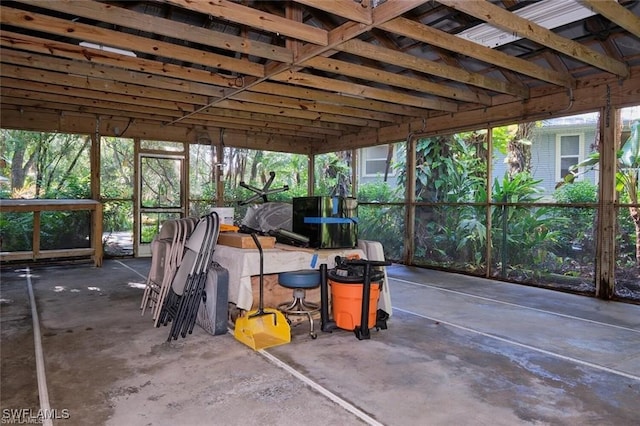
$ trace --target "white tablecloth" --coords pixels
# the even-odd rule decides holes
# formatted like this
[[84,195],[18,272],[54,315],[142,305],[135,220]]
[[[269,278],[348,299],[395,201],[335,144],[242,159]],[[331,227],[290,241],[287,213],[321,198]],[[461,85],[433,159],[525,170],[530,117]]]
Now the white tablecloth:
[[[218,244],[215,248],[213,259],[229,271],[229,302],[235,303],[237,307],[246,310],[250,310],[253,303],[253,295],[251,281],[251,276],[260,275],[260,258],[258,249],[242,249]],[[360,249],[320,249],[316,250],[304,249],[298,249],[276,243],[276,248],[263,250],[264,258],[264,274],[269,274],[306,269],[319,269],[320,264],[327,263],[329,270],[335,266],[335,256],[345,257],[351,255],[357,255],[362,259],[366,259],[364,251]],[[385,284],[382,291],[387,293],[387,297],[380,297],[380,300],[390,300],[388,296],[389,286]],[[390,312],[390,307],[385,311]]]

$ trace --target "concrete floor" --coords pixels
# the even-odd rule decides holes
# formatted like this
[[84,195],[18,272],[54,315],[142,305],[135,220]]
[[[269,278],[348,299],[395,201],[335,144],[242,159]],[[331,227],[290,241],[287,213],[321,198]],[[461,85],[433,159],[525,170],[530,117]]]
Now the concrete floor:
[[150,259],[107,260],[101,269],[87,264],[20,269],[6,268],[2,271],[1,304],[2,369],[0,403],[3,423],[7,423],[14,409],[32,409],[36,414],[39,404],[27,279],[32,283],[38,308],[50,405],[61,418],[55,425],[354,425],[371,424],[402,425],[640,425],[640,306],[455,275],[400,266],[389,267],[391,292],[394,311],[387,330],[373,331],[370,340],[358,341],[352,332],[322,333],[313,341],[302,326],[294,327],[291,344],[256,352],[236,341],[231,334],[211,337],[198,327],[187,338],[167,343],[168,327],[153,328],[149,314],[141,318],[139,306]]

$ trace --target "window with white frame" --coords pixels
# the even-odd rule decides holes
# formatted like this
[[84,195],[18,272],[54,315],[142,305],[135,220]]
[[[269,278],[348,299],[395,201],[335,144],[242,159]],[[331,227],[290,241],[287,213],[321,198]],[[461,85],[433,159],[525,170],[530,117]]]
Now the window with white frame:
[[584,134],[578,133],[574,134],[556,134],[556,181],[560,181],[568,174],[571,167],[579,163],[584,157]]
[[389,149],[392,149],[391,156],[391,162],[389,165],[388,176],[394,176],[395,172],[391,166],[395,160],[396,155],[394,146],[386,144],[377,146],[365,148],[362,151],[362,175],[371,177],[375,176],[384,175],[387,164],[389,153]]

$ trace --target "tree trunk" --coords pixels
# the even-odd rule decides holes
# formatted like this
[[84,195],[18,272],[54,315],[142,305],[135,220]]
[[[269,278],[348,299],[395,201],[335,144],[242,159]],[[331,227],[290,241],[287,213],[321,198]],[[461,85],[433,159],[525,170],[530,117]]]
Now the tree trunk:
[[23,166],[25,151],[26,147],[21,147],[15,151],[11,160],[11,186],[12,191],[24,188],[23,187],[25,182],[26,170]]
[[389,144],[388,145],[388,149],[387,156],[385,164],[384,181],[384,182],[388,182],[388,177],[393,156],[394,147],[395,145],[391,143]]
[[14,143],[15,149],[11,161],[11,186],[12,192],[20,191],[24,188],[27,174],[30,168],[33,167],[36,157],[36,152],[32,152],[25,161],[25,157],[27,153],[28,144],[26,140],[29,136],[28,132],[16,131],[12,137],[15,139],[20,139],[20,143]]
[[62,188],[66,181],[71,175],[80,157],[85,150],[89,144],[91,140],[90,136],[86,136],[84,142],[82,146],[76,153],[76,154],[64,173],[59,180],[56,190],[58,193]]
[[251,183],[256,182],[256,180],[258,176],[258,167],[261,162],[262,162],[264,154],[262,150],[257,150],[254,155],[251,167],[250,174],[249,182]]
[[42,161],[47,157],[46,153],[47,149],[42,143],[38,143],[35,155],[36,159],[36,168],[35,191],[35,198],[40,198],[40,195],[44,178],[44,170],[46,161]]
[[513,176],[519,172],[531,172],[531,150],[530,139],[532,131],[535,125],[535,122],[519,123],[518,128],[516,133],[512,139],[508,141],[507,148],[507,163],[509,166],[509,175]]

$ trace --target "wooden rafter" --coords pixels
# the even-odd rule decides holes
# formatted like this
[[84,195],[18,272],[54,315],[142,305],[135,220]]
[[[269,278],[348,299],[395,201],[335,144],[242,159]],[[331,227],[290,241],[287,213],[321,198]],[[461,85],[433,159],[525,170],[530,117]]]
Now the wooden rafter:
[[[601,29],[571,24],[561,34],[575,34],[573,41],[532,25],[507,10],[518,6],[518,1],[407,0],[367,1],[337,0],[303,0],[283,2],[165,0],[152,3],[87,0],[17,0],[0,4],[2,123],[44,123],[36,111],[48,119],[60,110],[57,126],[63,125],[74,131],[93,127],[68,118],[116,120],[120,128],[134,117],[128,132],[167,137],[195,134],[189,128],[229,129],[234,144],[285,150],[292,146],[295,152],[316,152],[350,143],[374,144],[396,139],[428,119],[432,127],[451,130],[456,126],[485,125],[506,116],[513,121],[516,110],[527,117],[544,117],[593,109],[603,97],[597,90],[610,79],[626,89],[613,101],[631,105],[640,63],[629,47],[638,39],[638,5],[632,1],[621,4],[612,0],[579,0],[599,15],[587,21],[607,24]],[[491,49],[454,35],[476,23],[478,19],[512,30],[517,25],[524,37],[534,42]],[[78,45],[82,40],[136,53],[135,57]],[[515,47],[532,45],[536,48],[525,52]],[[576,97],[587,92],[587,100]]]
[[353,77],[384,84],[422,92],[442,97],[487,105],[491,103],[489,96],[480,96],[468,90],[462,89],[456,89],[440,84],[433,83],[425,79],[421,79],[409,77],[386,71],[382,71],[369,67],[328,58],[316,57],[304,62],[302,65],[311,68]]
[[351,21],[362,23],[368,25],[372,23],[372,8],[362,3],[358,3],[351,0],[335,0],[331,1],[319,0],[294,0],[298,3],[316,8],[335,15],[343,17]]
[[116,47],[136,53],[143,53],[165,57],[225,70],[259,77],[264,75],[264,69],[262,65],[244,60],[169,43],[117,31],[29,12],[21,11],[0,5],[0,23],[5,25],[18,23],[21,27],[29,30],[38,31],[75,39],[79,43],[84,41],[102,45]]
[[44,0],[20,0],[24,3],[37,6],[93,20],[98,15],[101,21],[134,29],[212,47],[282,62],[289,62],[293,59],[292,50],[283,47],[221,32],[164,18],[141,14],[112,4],[100,3],[91,1],[61,0],[52,1]]
[[492,25],[521,36],[573,58],[614,74],[625,79],[629,74],[629,69],[625,64],[592,50],[577,42],[564,38],[545,28],[529,20],[520,17],[485,0],[437,0],[441,3],[482,20]]
[[569,75],[544,68],[525,60],[510,56],[499,51],[485,47],[475,43],[405,18],[398,18],[384,24],[381,28],[393,33],[402,35],[426,43],[432,44],[447,50],[463,54],[490,64],[494,64],[507,69],[554,84],[566,87],[571,87],[575,86],[575,80]]
[[404,67],[419,72],[436,76],[498,92],[512,95],[523,98],[527,98],[529,94],[527,86],[511,84],[475,73],[469,72],[459,67],[455,67],[424,59],[408,54],[356,40],[350,40],[336,47],[337,49],[352,54],[374,59],[398,66]]
[[640,17],[638,17],[621,5],[615,0],[579,0],[581,3],[615,23],[640,39]]
[[229,21],[238,23],[269,32],[282,35],[303,41],[319,45],[327,45],[327,31],[307,25],[303,23],[293,21],[277,15],[267,13],[227,0],[211,0],[206,2],[186,0],[164,0],[164,2]]

